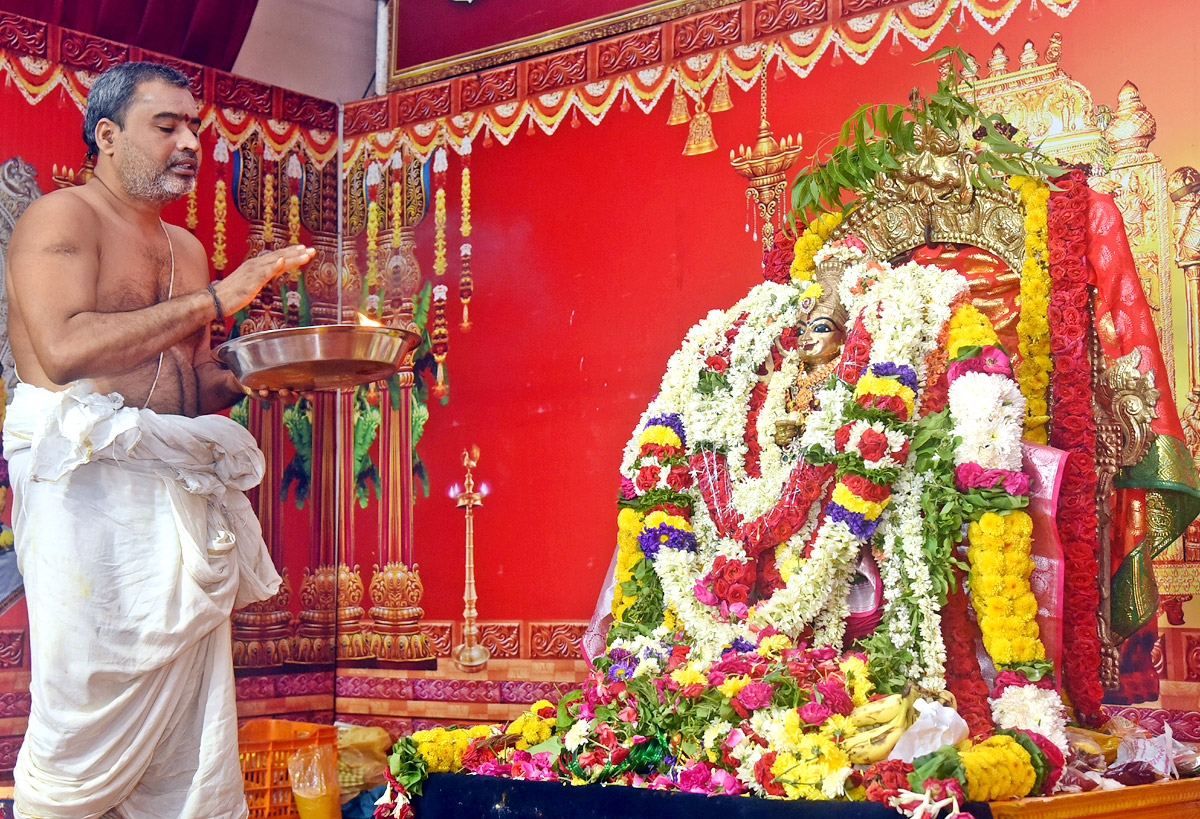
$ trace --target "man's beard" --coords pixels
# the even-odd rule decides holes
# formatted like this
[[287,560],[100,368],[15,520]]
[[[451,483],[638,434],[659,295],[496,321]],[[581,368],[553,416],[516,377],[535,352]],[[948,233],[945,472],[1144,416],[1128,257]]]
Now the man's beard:
[[171,169],[174,164],[190,159],[195,159],[195,155],[189,152],[174,152],[164,166],[157,166],[128,142],[117,169],[118,177],[126,193],[132,198],[159,205],[165,205],[191,192],[195,188],[196,177],[176,174]]

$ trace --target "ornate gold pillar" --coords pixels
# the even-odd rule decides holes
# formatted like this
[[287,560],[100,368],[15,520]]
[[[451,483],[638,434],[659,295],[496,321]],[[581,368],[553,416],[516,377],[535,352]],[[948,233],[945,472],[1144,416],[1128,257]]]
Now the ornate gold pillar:
[[337,587],[338,499],[337,393],[316,393],[313,400],[313,444],[310,496],[312,503],[310,560],[301,582],[302,605],[294,661],[309,664],[333,664],[336,654]]
[[344,390],[335,394],[335,407],[337,450],[336,524],[338,555],[337,660],[362,660],[370,657],[370,637],[362,622],[365,612],[361,605],[364,589],[356,560],[353,521],[356,482],[355,457],[355,390]]
[[281,568],[282,580],[279,590],[272,598],[251,605],[232,614],[234,665],[238,668],[267,668],[280,666],[291,659],[292,649],[291,614],[289,608],[291,593],[290,581],[283,565],[282,531],[279,494],[283,467],[282,434],[282,406],[251,400],[249,408],[249,429],[259,443],[264,455],[265,467],[262,483],[253,493],[253,503],[275,566]]
[[418,566],[412,563],[412,540],[413,496],[411,446],[411,389],[414,374],[408,370],[399,373],[399,402],[393,402],[390,392],[381,401],[380,451],[382,496],[378,506],[379,555],[383,565],[376,564],[370,587],[372,628],[371,647],[379,665],[387,667],[433,668],[437,665],[426,635],[420,631],[420,619],[424,613],[419,604],[424,592]]
[[[1187,357],[1189,365],[1189,391],[1181,419],[1188,447],[1194,456],[1200,457],[1200,172],[1188,165],[1174,170],[1166,184],[1172,204],[1172,236],[1174,247],[1174,261],[1183,273],[1185,290],[1185,309],[1187,333]],[[1200,561],[1200,522],[1193,522],[1186,532],[1184,539],[1184,561]]]

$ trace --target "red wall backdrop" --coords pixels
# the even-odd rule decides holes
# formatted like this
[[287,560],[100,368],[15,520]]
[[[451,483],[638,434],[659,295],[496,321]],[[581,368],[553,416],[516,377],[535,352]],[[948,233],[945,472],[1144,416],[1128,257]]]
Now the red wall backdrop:
[[[462,479],[461,450],[476,442],[483,452],[476,475],[492,489],[476,516],[476,566],[481,619],[589,618],[614,547],[617,471],[622,448],[655,390],[668,359],[689,327],[710,309],[729,306],[759,280],[760,247],[746,232],[745,185],[728,164],[728,150],[754,139],[758,118],[757,89],[747,94],[732,86],[734,110],[712,116],[720,150],[695,157],[681,156],[687,126],[668,127],[669,97],[650,114],[612,109],[600,125],[563,123],[554,135],[519,133],[509,146],[476,144],[471,159],[475,295],[469,308],[474,327],[468,334],[457,330],[456,279],[451,284],[450,404],[435,408],[420,447],[432,477],[431,497],[417,500],[415,553],[425,584],[427,618],[454,619],[461,617],[463,520],[446,490]],[[969,17],[960,33],[947,27],[934,46],[958,44],[985,62],[996,42],[1005,44],[1013,66],[1026,38],[1042,53],[1053,32],[1063,33],[1062,68],[1091,90],[1097,102],[1114,106],[1122,82],[1132,79],[1159,125],[1153,145],[1169,170],[1200,163],[1200,82],[1198,13],[1191,0],[1168,0],[1150,5],[1134,0],[1082,0],[1066,20],[1046,12],[1029,21],[1024,3],[998,35],[988,35]],[[847,59],[833,67],[828,53],[806,79],[769,73],[770,118],[777,134],[800,131],[810,156],[861,102],[903,102],[912,86],[932,87],[936,69],[913,64],[926,55],[904,41],[901,55],[891,55],[885,45],[862,67]],[[427,277],[432,267],[433,224],[428,217],[418,231],[419,257]],[[450,156],[450,247],[456,249],[457,157]],[[453,251],[449,279],[457,272]]]

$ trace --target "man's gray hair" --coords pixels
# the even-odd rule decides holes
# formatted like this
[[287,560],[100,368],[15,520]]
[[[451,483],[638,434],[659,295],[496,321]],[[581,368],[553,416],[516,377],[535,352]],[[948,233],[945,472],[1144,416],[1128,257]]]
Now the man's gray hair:
[[125,116],[137,87],[141,82],[160,81],[180,88],[189,88],[189,80],[186,75],[174,68],[161,64],[146,62],[129,62],[117,65],[107,70],[95,79],[88,94],[83,131],[83,138],[86,144],[88,157],[95,157],[99,152],[95,137],[96,126],[103,119],[109,119],[123,129],[125,125]]

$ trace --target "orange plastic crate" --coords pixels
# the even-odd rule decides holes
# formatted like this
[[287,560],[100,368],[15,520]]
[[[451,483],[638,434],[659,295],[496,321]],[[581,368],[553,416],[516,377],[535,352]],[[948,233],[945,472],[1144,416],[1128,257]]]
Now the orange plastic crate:
[[327,744],[336,750],[337,730],[334,726],[270,719],[260,719],[248,722],[239,729],[239,752],[250,819],[298,819],[289,779],[288,761],[298,749]]

